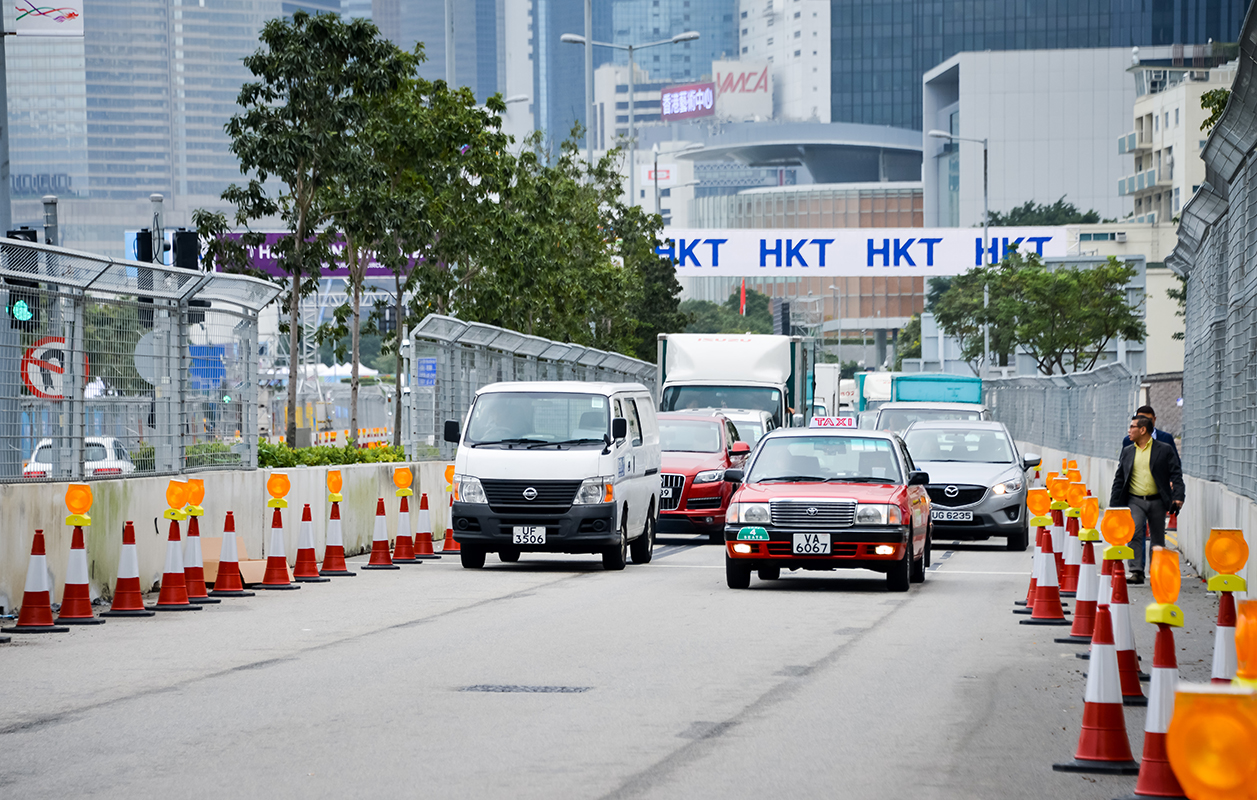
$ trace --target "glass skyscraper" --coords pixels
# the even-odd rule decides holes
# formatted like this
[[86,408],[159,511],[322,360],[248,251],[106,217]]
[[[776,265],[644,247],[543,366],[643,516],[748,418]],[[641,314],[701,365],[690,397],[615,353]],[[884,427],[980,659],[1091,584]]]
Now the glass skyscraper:
[[885,125],[921,130],[923,74],[937,64],[962,51],[1124,47],[1237,41],[1248,0],[832,0],[831,21],[832,78],[831,83],[831,116],[833,121]]
[[[697,81],[711,74],[711,61],[726,58],[738,58],[738,0],[612,0],[613,42],[638,45],[658,41],[691,30],[700,32],[699,40],[675,45],[665,45],[643,51],[635,57],[636,64],[649,72],[652,82],[685,83]],[[616,63],[627,64],[627,52],[615,51]]]

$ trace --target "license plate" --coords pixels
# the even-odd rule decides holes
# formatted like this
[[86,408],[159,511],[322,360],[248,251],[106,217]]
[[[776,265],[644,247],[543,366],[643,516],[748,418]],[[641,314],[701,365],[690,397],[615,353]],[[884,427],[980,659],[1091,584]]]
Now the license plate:
[[958,521],[969,522],[973,520],[973,511],[956,511],[935,509],[931,511],[931,518],[935,521]]
[[806,533],[808,534],[793,534],[793,553],[803,555],[826,555],[831,553],[831,540],[829,534]]
[[514,526],[513,533],[512,543],[530,545],[545,544],[546,540],[546,528],[543,526]]
[[669,487],[661,487],[660,492],[660,499],[671,499],[673,496],[673,488]]

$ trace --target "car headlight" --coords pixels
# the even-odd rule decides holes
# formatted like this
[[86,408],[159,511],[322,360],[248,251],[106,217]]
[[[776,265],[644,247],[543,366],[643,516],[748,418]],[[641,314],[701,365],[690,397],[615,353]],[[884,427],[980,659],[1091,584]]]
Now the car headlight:
[[608,477],[586,478],[579,488],[574,499],[573,503],[577,505],[608,503],[614,501],[613,479]]
[[461,502],[483,504],[488,502],[482,485],[478,478],[471,476],[455,474],[453,481],[455,492],[455,500]]
[[766,524],[770,522],[771,515],[767,503],[731,503],[727,509],[726,519],[727,523],[746,524]]
[[698,472],[693,481],[694,484],[701,484],[721,481],[724,477],[724,469],[715,469]]
[[1004,482],[995,484],[992,488],[992,492],[997,495],[1012,494],[1021,490],[1023,483],[1022,478],[1015,478]]
[[899,506],[895,504],[858,504],[856,515],[856,524],[867,525],[901,525],[901,516]]

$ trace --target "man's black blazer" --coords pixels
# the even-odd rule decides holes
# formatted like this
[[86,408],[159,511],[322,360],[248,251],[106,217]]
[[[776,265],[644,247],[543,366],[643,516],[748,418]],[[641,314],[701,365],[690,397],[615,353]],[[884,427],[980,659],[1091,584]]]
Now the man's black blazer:
[[[1167,511],[1172,500],[1183,501],[1185,496],[1180,460],[1173,447],[1153,438],[1149,466],[1163,504]],[[1127,507],[1129,503],[1129,483],[1135,455],[1135,445],[1131,444],[1123,448],[1120,455],[1117,469],[1111,491],[1109,503],[1109,507]]]

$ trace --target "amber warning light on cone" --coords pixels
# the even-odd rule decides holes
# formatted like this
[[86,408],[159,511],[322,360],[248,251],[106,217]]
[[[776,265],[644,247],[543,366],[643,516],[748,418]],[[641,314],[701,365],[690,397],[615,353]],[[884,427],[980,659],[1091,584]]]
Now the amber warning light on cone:
[[90,487],[85,484],[71,484],[67,489],[65,497],[66,506],[70,513],[66,520],[66,525],[90,526],[91,522],[90,518],[87,514],[93,502],[93,495]]
[[284,473],[273,473],[268,479],[266,485],[267,491],[271,495],[271,499],[267,501],[267,506],[273,508],[286,508],[288,505],[285,499],[290,490],[291,486],[288,476]]
[[188,501],[189,486],[186,481],[174,480],[169,480],[165,496],[169,507],[163,514],[164,518],[175,521],[186,519],[188,515],[182,510]]
[[329,500],[332,502],[338,502],[344,498],[340,493],[343,485],[342,476],[340,470],[329,470],[327,477],[327,485],[329,492]]
[[410,469],[406,467],[402,467],[394,470],[393,481],[398,490],[394,493],[397,497],[412,496],[414,492],[410,489],[413,479],[413,475]]
[[1045,526],[1053,524],[1049,515],[1051,504],[1051,498],[1047,490],[1042,488],[1034,488],[1027,491],[1027,506],[1033,516],[1030,524],[1038,526]]
[[1099,535],[1096,529],[1099,521],[1099,499],[1088,495],[1083,501],[1080,511],[1080,521],[1082,529],[1079,533],[1079,540],[1084,541],[1099,541]]
[[1052,510],[1063,510],[1068,507],[1067,496],[1069,481],[1068,477],[1058,476],[1048,482],[1048,488],[1053,502],[1051,506]]
[[189,516],[200,516],[204,514],[202,504],[205,494],[204,479],[190,479],[187,481],[188,487],[187,499],[188,509]]
[[1237,574],[1246,564],[1249,554],[1249,548],[1240,529],[1211,529],[1210,536],[1205,546],[1205,553],[1209,564],[1218,574],[1209,579],[1207,586],[1209,591],[1245,591],[1247,588],[1245,580]]
[[1257,782],[1257,713],[1257,692],[1242,686],[1181,684],[1175,696],[1173,717],[1168,728],[1166,744],[1170,764],[1186,795],[1195,800],[1249,800]]
[[1257,600],[1245,600],[1237,603],[1236,634],[1237,669],[1234,683],[1257,690]]
[[1070,482],[1067,487],[1067,501],[1071,509],[1080,509],[1087,496],[1087,488],[1085,484],[1080,482]]
[[1181,588],[1181,575],[1178,552],[1158,546],[1153,548],[1149,573],[1152,591],[1156,602],[1146,607],[1145,620],[1152,624],[1165,624],[1175,626],[1182,626],[1184,617],[1181,609],[1175,604]]
[[1105,540],[1112,546],[1105,550],[1104,558],[1108,560],[1126,560],[1134,558],[1134,551],[1126,544],[1133,538],[1134,530],[1134,522],[1129,508],[1119,508],[1109,507],[1105,512],[1101,525],[1101,531]]

